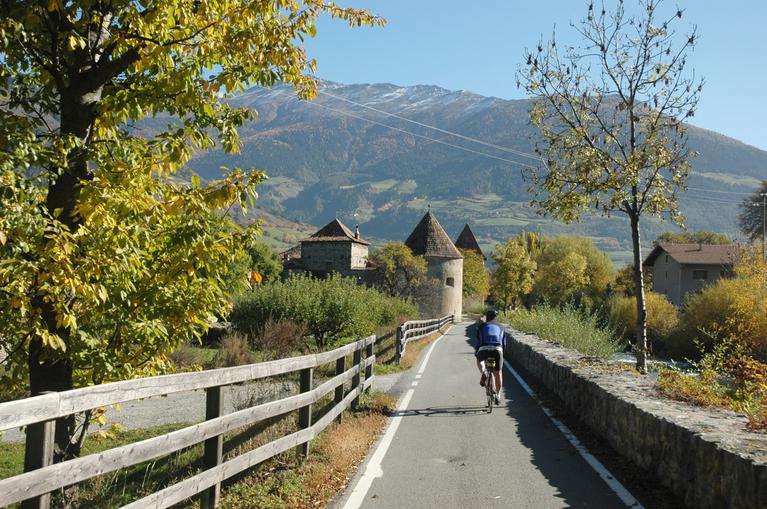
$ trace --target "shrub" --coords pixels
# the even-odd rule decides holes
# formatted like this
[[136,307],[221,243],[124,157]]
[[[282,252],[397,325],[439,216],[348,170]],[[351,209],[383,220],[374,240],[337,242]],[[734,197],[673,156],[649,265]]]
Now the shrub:
[[691,296],[686,300],[677,339],[678,344],[689,349],[691,344],[697,339],[709,352],[716,344],[716,337],[725,338],[733,338],[745,347],[747,351],[761,361],[767,361],[767,264],[758,256],[751,254],[735,265],[735,277],[731,279],[722,279]]
[[687,402],[698,406],[709,407],[713,406],[731,409],[737,412],[746,414],[749,420],[748,429],[755,430],[767,428],[767,364],[759,361],[748,354],[744,346],[732,338],[727,338],[714,346],[712,350],[702,352],[701,360],[694,364],[696,372],[692,374],[685,374],[675,370],[662,370],[659,375],[658,384],[659,392],[667,397]]
[[[647,331],[649,339],[654,342],[664,341],[669,337],[678,325],[679,319],[677,308],[663,295],[648,291],[645,301],[648,315]],[[622,334],[624,338],[633,338],[637,317],[636,300],[632,297],[615,296],[609,302],[609,323],[614,330]]]
[[247,336],[235,333],[227,336],[222,339],[220,348],[213,362],[215,367],[231,367],[249,364],[254,362],[254,357],[250,351]]
[[533,333],[546,340],[559,343],[568,348],[573,348],[586,355],[595,356],[606,359],[615,353],[621,350],[622,344],[616,337],[611,329],[599,325],[596,316],[586,315],[570,306],[561,309],[547,305],[542,305],[530,310],[520,309],[504,315],[512,326],[524,332]]
[[319,348],[331,346],[334,341],[345,338],[356,338],[374,333],[378,326],[388,324],[401,317],[414,317],[418,314],[414,305],[400,298],[386,296],[373,289],[358,285],[350,278],[343,278],[336,275],[324,280],[302,275],[292,277],[283,282],[276,282],[256,287],[236,300],[230,319],[236,329],[247,335],[255,342],[263,334],[266,323],[291,321],[300,326],[305,341],[311,337]]
[[278,321],[269,319],[265,324],[261,333],[256,342],[256,348],[260,350],[270,352],[276,358],[283,358],[288,356],[292,353],[302,349],[305,345],[303,338],[305,330],[302,326],[291,320]]

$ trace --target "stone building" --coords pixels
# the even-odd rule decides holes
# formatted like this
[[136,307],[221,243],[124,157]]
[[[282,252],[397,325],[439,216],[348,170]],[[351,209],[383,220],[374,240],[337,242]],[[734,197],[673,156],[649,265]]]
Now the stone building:
[[652,272],[652,292],[663,294],[676,306],[681,306],[687,294],[697,291],[723,277],[729,277],[733,270],[733,265],[738,253],[737,246],[729,245],[682,244],[659,243],[650,253],[644,262],[644,267]]
[[415,255],[423,256],[427,262],[427,275],[437,281],[438,289],[438,294],[434,296],[434,309],[442,316],[450,314],[456,314],[456,320],[460,320],[462,308],[463,257],[448,236],[443,228],[432,213],[428,211],[420,221],[405,242]]
[[354,233],[340,221],[336,218],[311,236],[301,241],[299,245],[282,253],[285,271],[289,274],[295,272],[308,272],[317,277],[326,277],[332,273],[338,273],[347,277],[354,277],[360,282],[367,283],[373,270],[368,263],[368,253],[369,243],[361,238],[358,226]]
[[[333,273],[355,278],[360,284],[375,285],[377,274],[376,268],[371,266],[368,260],[369,243],[361,238],[358,226],[354,233],[339,220],[335,219],[293,248],[282,253],[284,272],[285,276],[295,273],[310,273],[316,277],[324,278]],[[423,256],[427,263],[427,276],[437,283],[436,289],[418,303],[425,314],[442,316],[454,313],[459,320],[462,310],[463,257],[430,210],[421,220],[405,242],[415,255]],[[475,238],[473,243],[479,248]]]
[[482,251],[474,234],[469,225],[466,224],[456,240],[455,245],[456,248],[460,249],[473,251],[482,256],[483,261],[487,261],[487,258]]

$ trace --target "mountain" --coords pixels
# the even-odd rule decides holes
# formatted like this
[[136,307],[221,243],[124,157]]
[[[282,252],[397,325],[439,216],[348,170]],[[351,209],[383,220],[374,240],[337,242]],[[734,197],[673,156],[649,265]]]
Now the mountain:
[[[234,105],[251,107],[258,112],[258,120],[241,128],[242,152],[234,155],[215,150],[199,155],[189,167],[203,178],[217,178],[221,166],[255,167],[266,170],[271,179],[261,187],[259,206],[273,214],[301,223],[324,224],[336,216],[350,224],[359,223],[366,236],[403,240],[429,204],[452,237],[469,221],[484,249],[525,229],[547,233],[588,235],[617,259],[626,259],[630,246],[627,222],[621,217],[590,217],[580,224],[566,225],[541,216],[529,204],[528,186],[521,169],[536,162],[512,151],[532,152],[534,131],[529,124],[527,100],[506,100],[432,86],[398,86],[390,84],[345,85],[322,81],[318,98],[310,102],[298,100],[289,86],[252,89],[230,100]],[[680,200],[687,227],[736,234],[737,205],[767,174],[767,153],[715,132],[689,126],[689,145],[701,154],[693,162],[694,171],[688,182],[690,189]],[[654,220],[643,223],[646,241],[674,226]],[[482,144],[424,127],[418,122],[479,140]]]

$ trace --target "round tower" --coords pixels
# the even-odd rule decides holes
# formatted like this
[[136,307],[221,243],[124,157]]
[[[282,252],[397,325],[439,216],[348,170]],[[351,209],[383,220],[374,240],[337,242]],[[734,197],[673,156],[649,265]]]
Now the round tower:
[[432,295],[432,302],[427,303],[426,309],[431,308],[442,316],[450,314],[455,315],[456,322],[461,319],[462,305],[463,257],[448,236],[443,228],[432,213],[428,211],[418,224],[405,242],[415,255],[425,256],[427,264],[427,274],[429,278],[435,280],[438,288],[437,295]]

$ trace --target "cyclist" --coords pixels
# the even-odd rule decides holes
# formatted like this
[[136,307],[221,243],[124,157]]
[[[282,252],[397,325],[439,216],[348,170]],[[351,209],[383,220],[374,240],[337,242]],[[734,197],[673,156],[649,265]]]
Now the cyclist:
[[496,310],[490,309],[485,314],[485,322],[478,327],[477,334],[475,352],[477,366],[481,374],[480,385],[484,387],[487,382],[484,370],[484,364],[485,360],[491,357],[495,358],[495,368],[493,374],[495,385],[495,403],[499,405],[500,401],[499,396],[502,385],[502,374],[503,350],[506,345],[506,336],[504,328],[499,324],[495,320],[498,314]]

